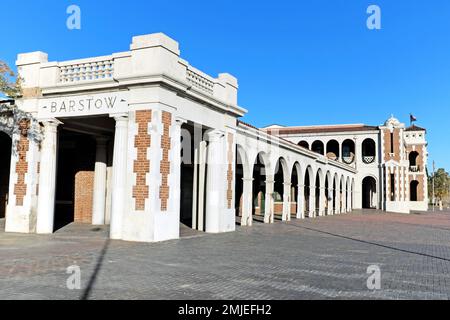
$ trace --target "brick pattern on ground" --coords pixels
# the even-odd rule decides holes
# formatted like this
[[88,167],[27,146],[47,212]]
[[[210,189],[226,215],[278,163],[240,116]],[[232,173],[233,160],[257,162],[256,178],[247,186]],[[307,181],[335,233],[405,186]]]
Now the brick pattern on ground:
[[[98,264],[99,268],[89,299],[343,299],[450,299],[450,212],[403,215],[368,211],[342,215],[270,224],[255,223],[252,227],[238,227],[237,232],[214,235],[195,233],[183,239],[149,244],[107,240],[107,229],[85,225],[73,224],[51,236],[23,235],[0,233],[0,299],[78,299],[84,295],[84,290],[74,291],[66,289],[66,267],[76,264],[81,267],[83,289],[87,287]],[[381,291],[370,291],[366,286],[368,265],[380,265],[382,274]]]

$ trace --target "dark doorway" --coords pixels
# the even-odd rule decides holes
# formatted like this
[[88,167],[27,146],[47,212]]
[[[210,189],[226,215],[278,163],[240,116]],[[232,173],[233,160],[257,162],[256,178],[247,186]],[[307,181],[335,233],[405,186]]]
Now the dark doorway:
[[6,134],[0,131],[0,150],[1,148],[0,157],[0,219],[5,218],[6,208],[8,200],[9,187],[10,169],[11,153],[12,143],[11,138]]
[[376,209],[376,180],[372,177],[367,177],[363,179],[362,186],[362,208],[365,209]]
[[[85,201],[84,197],[92,201],[92,197],[89,198],[89,193],[92,194],[93,188],[92,184],[95,165],[96,146],[95,139],[89,135],[85,134],[68,131],[62,128],[59,132],[58,149],[58,157],[55,206],[55,212],[54,227],[55,231],[75,221],[75,197],[78,196],[80,200]],[[77,179],[81,179],[85,183],[83,187],[83,194],[76,195],[76,189]],[[85,208],[93,209],[89,203],[85,203]],[[92,212],[87,212],[87,214],[92,214]]]
[[418,201],[418,188],[419,182],[415,180],[412,180],[410,184],[410,201]]
[[54,225],[54,232],[73,222],[82,223],[92,223],[92,212],[94,185],[94,180],[97,146],[97,142],[96,138],[102,138],[107,140],[106,163],[107,167],[111,167],[113,161],[112,156],[113,152],[115,125],[114,119],[104,116],[93,116],[95,117],[70,118],[60,119],[63,123],[58,130],[58,143],[57,166]]

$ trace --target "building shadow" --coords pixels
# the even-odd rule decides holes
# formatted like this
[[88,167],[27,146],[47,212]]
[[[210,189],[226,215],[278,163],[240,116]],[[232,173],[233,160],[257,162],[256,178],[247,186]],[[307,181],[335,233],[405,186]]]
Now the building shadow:
[[99,273],[102,267],[105,255],[106,255],[111,240],[108,238],[105,242],[97,260],[96,266],[83,293],[81,296],[80,300],[88,300],[91,293],[93,289]]

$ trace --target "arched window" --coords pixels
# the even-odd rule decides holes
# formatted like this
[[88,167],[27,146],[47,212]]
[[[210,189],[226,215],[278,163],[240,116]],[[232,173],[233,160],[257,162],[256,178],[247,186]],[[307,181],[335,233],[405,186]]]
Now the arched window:
[[340,153],[339,148],[340,150],[339,143],[335,140],[331,140],[327,143],[326,154],[329,159],[336,160],[338,160],[340,155]]
[[416,172],[420,171],[420,169],[417,163],[417,158],[418,160],[419,153],[415,151],[413,151],[409,153],[409,163],[410,171],[412,172]]
[[349,139],[348,139],[344,141],[342,147],[342,159],[344,163],[350,164],[354,162],[355,156],[355,143],[353,140]]
[[369,138],[363,141],[362,146],[362,159],[364,163],[369,164],[374,162],[375,161],[376,151],[376,144],[374,140]]
[[418,188],[419,182],[415,180],[412,180],[410,184],[410,201],[418,201]]
[[309,145],[308,142],[303,140],[304,141],[300,141],[298,144],[298,145],[307,149],[309,149]]
[[317,140],[313,142],[311,150],[322,155],[324,155],[324,145],[322,141],[318,140]]

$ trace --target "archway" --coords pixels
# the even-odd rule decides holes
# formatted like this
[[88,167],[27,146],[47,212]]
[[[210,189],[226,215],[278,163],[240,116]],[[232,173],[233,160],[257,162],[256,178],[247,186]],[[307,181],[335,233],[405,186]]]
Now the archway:
[[330,201],[331,195],[329,194],[330,182],[330,174],[328,171],[325,177],[325,202],[324,215],[329,215],[330,213],[330,205],[331,205]]
[[253,171],[252,175],[253,179],[252,204],[252,211],[253,221],[264,222],[265,208],[266,186],[266,165],[263,153],[259,153],[256,158],[253,167]]
[[312,184],[311,186],[312,178],[312,168],[308,166],[305,172],[304,183],[304,217],[313,217],[314,212],[311,212],[311,194]]
[[308,142],[303,140],[304,141],[301,141],[297,144],[300,146],[304,148],[309,149],[309,144]]
[[419,156],[419,154],[417,151],[414,151],[410,152],[408,157],[409,159],[409,168],[411,172],[416,172],[420,171],[420,168],[418,167],[417,160]]
[[289,196],[289,192],[285,195],[285,185],[290,181],[286,181],[289,179],[287,170],[287,166],[286,162],[283,158],[279,158],[275,167],[274,178],[274,215],[278,220],[282,220],[283,216],[284,209],[285,211],[284,205],[284,201],[285,197]]
[[376,195],[376,181],[373,177],[369,176],[363,179],[362,186],[362,208],[365,209],[375,209],[377,200]]
[[354,162],[355,158],[355,143],[354,141],[350,139],[347,139],[343,142],[342,147],[342,159],[344,163],[350,164]]
[[327,144],[326,150],[326,154],[328,158],[334,160],[338,160],[340,155],[340,150],[339,152],[340,147],[338,141],[334,140],[330,140]]
[[418,201],[418,190],[419,182],[416,180],[412,180],[410,183],[410,201]]
[[316,175],[315,184],[315,216],[317,217],[321,215],[320,209],[321,210],[322,208],[321,203],[323,200],[321,196],[321,188],[323,187],[321,183],[322,181],[322,173],[321,169],[319,169]]
[[10,170],[11,155],[12,145],[12,141],[10,137],[6,133],[0,132],[0,150],[1,148],[0,157],[0,219],[4,219],[6,214],[6,209],[8,201]]
[[300,177],[299,164],[295,163],[292,170],[291,179],[291,196],[290,213],[292,217],[297,217],[297,214],[300,203],[299,204],[300,199],[298,197],[298,193],[299,191],[298,186],[300,181],[299,178]]
[[364,163],[369,164],[373,163],[375,161],[376,151],[376,144],[374,140],[369,138],[368,138],[363,141],[362,146],[362,159]]
[[321,141],[319,140],[315,140],[317,141],[314,141],[311,147],[311,150],[314,152],[318,153],[322,155],[324,155],[324,143]]
[[236,223],[241,225],[241,221],[243,214],[243,206],[244,180],[243,182],[244,177],[244,173],[243,160],[240,152],[239,151],[239,145],[236,148],[236,156],[235,179],[235,207]]
[[337,213],[337,204],[338,206],[337,197],[338,193],[336,187],[337,189],[338,184],[337,180],[338,180],[337,174],[336,173],[333,179],[333,185],[332,206],[332,213],[335,214]]

